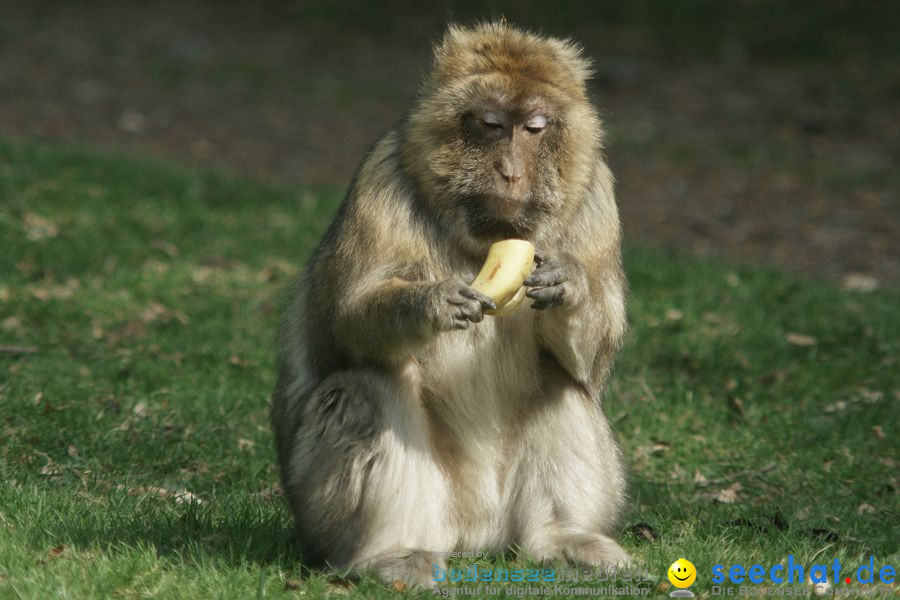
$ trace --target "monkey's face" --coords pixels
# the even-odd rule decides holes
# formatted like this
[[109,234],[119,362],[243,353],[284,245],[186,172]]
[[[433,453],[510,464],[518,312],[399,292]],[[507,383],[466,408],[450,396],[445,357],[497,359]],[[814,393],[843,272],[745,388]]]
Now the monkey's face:
[[422,159],[428,163],[427,177],[433,186],[428,200],[452,225],[457,234],[463,233],[472,247],[511,237],[532,239],[543,221],[557,213],[562,200],[560,181],[559,141],[565,127],[559,110],[546,97],[535,94],[510,98],[508,91],[489,89],[485,93],[471,94],[466,103],[456,106],[453,117],[442,123],[441,131],[431,139],[436,143]]
[[497,101],[479,102],[463,119],[461,126],[467,156],[466,167],[459,174],[465,187],[469,188],[463,198],[470,223],[476,230],[487,221],[492,220],[513,226],[524,225],[522,218],[540,199],[541,189],[536,183],[546,178],[540,156],[544,136],[555,126],[552,111],[537,98],[520,106],[505,105]]
[[592,175],[601,139],[599,122],[586,97],[587,62],[581,59],[578,49],[570,44],[523,34],[502,25],[490,25],[474,30],[451,28],[436,51],[434,68],[404,128],[404,167],[428,208],[450,234],[474,253],[484,251],[489,243],[514,236],[540,242],[543,237],[560,235],[561,227],[584,196]]

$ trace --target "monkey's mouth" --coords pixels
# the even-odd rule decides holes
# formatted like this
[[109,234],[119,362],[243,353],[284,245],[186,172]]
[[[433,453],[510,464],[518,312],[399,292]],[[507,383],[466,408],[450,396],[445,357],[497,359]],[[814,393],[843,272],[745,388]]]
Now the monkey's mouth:
[[481,195],[476,197],[468,198],[462,203],[464,208],[467,222],[471,233],[477,237],[491,239],[500,239],[517,238],[528,239],[533,230],[532,218],[529,217],[529,201],[522,199],[510,198],[498,195]]
[[514,219],[521,212],[525,209],[528,204],[528,194],[517,195],[491,194],[479,196],[478,201],[481,205],[483,210],[494,215],[499,218],[507,220]]

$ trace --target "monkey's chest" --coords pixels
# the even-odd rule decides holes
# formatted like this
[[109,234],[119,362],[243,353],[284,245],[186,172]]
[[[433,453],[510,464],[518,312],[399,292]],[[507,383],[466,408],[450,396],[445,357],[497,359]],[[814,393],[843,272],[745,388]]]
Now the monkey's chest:
[[537,364],[538,354],[530,311],[526,309],[508,317],[497,318],[489,317],[465,331],[443,334],[421,359],[422,383],[428,391],[424,398],[431,423],[432,440],[442,471],[450,478],[449,489],[453,490],[450,510],[461,536],[459,543],[466,548],[500,547],[507,542],[510,495],[514,487],[510,481],[514,461],[511,453],[523,419],[529,413],[528,404],[540,386]]
[[538,350],[534,335],[533,318],[528,309],[521,309],[513,315],[499,318],[487,317],[480,323],[474,324],[466,331],[443,333],[421,358],[423,382],[438,402],[451,411],[463,416],[470,412],[482,415],[480,421],[487,426],[497,427],[496,419],[502,419],[517,403],[532,394],[538,385],[536,369]]

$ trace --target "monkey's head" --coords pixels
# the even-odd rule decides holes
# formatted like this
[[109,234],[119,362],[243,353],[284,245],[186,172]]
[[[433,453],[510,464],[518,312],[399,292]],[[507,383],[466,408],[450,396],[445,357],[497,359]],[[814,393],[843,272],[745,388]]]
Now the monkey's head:
[[591,69],[577,46],[568,41],[534,35],[499,22],[469,28],[451,27],[435,50],[434,68],[421,89],[420,96],[404,128],[404,163],[423,200],[468,251],[479,252],[498,239],[517,237],[539,241],[543,236],[555,234],[584,196],[602,139],[599,121],[588,101],[585,82]]

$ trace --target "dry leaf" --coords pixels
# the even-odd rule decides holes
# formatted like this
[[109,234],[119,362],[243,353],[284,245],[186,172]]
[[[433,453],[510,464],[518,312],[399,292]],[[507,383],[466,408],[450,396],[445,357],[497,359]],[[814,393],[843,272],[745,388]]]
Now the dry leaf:
[[143,269],[149,272],[158,274],[162,273],[166,273],[170,270],[170,266],[166,263],[152,258],[145,261],[142,266]]
[[284,582],[284,588],[287,590],[297,590],[301,588],[301,581],[296,579],[286,579]]
[[399,592],[404,592],[407,588],[407,584],[403,581],[399,579],[395,579],[392,584],[392,590]]
[[4,319],[2,323],[2,326],[5,331],[13,331],[21,328],[22,323],[20,318],[16,316],[11,316]]
[[78,450],[75,446],[70,444],[67,448],[67,452],[70,457],[76,457],[78,454]]
[[859,515],[876,512],[877,509],[873,506],[864,502],[857,507],[856,512]]
[[150,246],[158,250],[159,250],[169,257],[174,258],[178,256],[179,254],[177,247],[173,244],[164,240],[159,239],[151,241]]
[[257,495],[261,500],[266,501],[280,501],[283,496],[283,490],[279,484],[276,483],[263,490],[258,493]]
[[767,374],[760,378],[760,382],[767,385],[780,383],[786,379],[786,377],[789,373],[789,368],[779,369]]
[[868,389],[869,388],[861,388],[859,392],[862,402],[869,404],[879,403],[883,398],[883,394],[881,391]]
[[848,407],[848,402],[844,400],[839,400],[822,408],[824,413],[828,413],[843,412]]
[[785,338],[789,344],[802,347],[808,347],[816,345],[816,338],[808,335],[797,333],[786,333]]
[[128,133],[135,134],[140,133],[144,128],[146,124],[146,117],[141,113],[133,109],[125,109],[120,115],[118,121],[118,125],[120,128]]
[[677,321],[683,319],[683,312],[677,309],[672,308],[666,310],[665,316],[666,320],[671,321]]
[[144,401],[140,401],[133,407],[133,414],[139,418],[146,418],[148,415],[148,409],[147,405]]
[[873,276],[857,273],[850,273],[843,278],[843,288],[846,290],[867,293],[877,290],[879,286],[879,281]]
[[60,467],[51,461],[49,462],[41,468],[40,473],[42,475],[50,477],[54,477],[60,475],[61,471]]
[[812,582],[811,573],[807,575],[806,580],[806,584],[812,587],[814,594],[818,596],[822,596],[828,594],[832,586],[827,580],[823,582]]
[[885,466],[892,469],[896,468],[900,464],[894,459],[890,457],[879,457],[878,461]]
[[160,303],[153,301],[148,306],[141,314],[140,318],[143,323],[148,324],[158,322],[169,323],[173,318],[183,325],[189,324],[189,319],[186,314],[179,310],[172,311]]
[[882,427],[880,425],[876,425],[872,427],[872,429],[873,433],[876,438],[881,440],[885,439],[886,436],[884,432]]
[[196,283],[202,283],[215,273],[215,271],[213,268],[206,266],[201,266],[194,269],[191,274],[191,279]]
[[50,549],[47,554],[47,559],[50,560],[55,559],[63,555],[66,551],[66,545],[60,544]]
[[[36,287],[31,290],[32,296],[38,300],[45,301],[52,299],[69,299],[80,289],[81,285],[80,281],[74,278],[68,278],[64,284],[58,285],[52,285],[52,279],[49,279],[50,284],[43,287]],[[46,284],[49,281],[45,280]]]
[[169,491],[164,488],[156,486],[137,486],[128,490],[128,494],[140,496],[149,495],[157,496],[161,498],[167,498],[171,495]]
[[631,533],[637,537],[645,540],[652,541],[659,538],[659,533],[653,526],[645,522],[640,522],[628,528]]
[[187,491],[178,491],[173,493],[173,497],[177,503],[200,504],[202,503],[202,499],[196,495],[191,492]]
[[9,345],[0,345],[0,353],[13,355],[32,354],[36,353],[40,350],[35,346]]
[[180,490],[174,491],[158,486],[138,486],[128,490],[128,495],[139,495],[156,496],[163,499],[173,498],[177,503],[190,503],[199,504],[203,501],[194,494],[188,491]]
[[671,443],[661,440],[654,440],[651,449],[651,453],[655,454],[659,454],[667,451],[671,447]]
[[255,442],[252,440],[244,438],[238,438],[238,446],[240,450],[251,450],[255,446]]
[[735,413],[743,419],[746,419],[747,417],[743,402],[739,397],[733,396],[729,396],[729,408]]
[[58,228],[55,223],[48,219],[27,211],[24,216],[25,231],[27,239],[31,241],[39,241],[44,239],[53,238],[58,235]]
[[710,497],[715,501],[728,504],[735,503],[738,499],[738,493],[742,488],[741,482],[736,482],[727,488],[714,492]]
[[707,483],[707,477],[703,476],[699,469],[696,469],[693,476],[693,481],[698,484],[702,485]]

